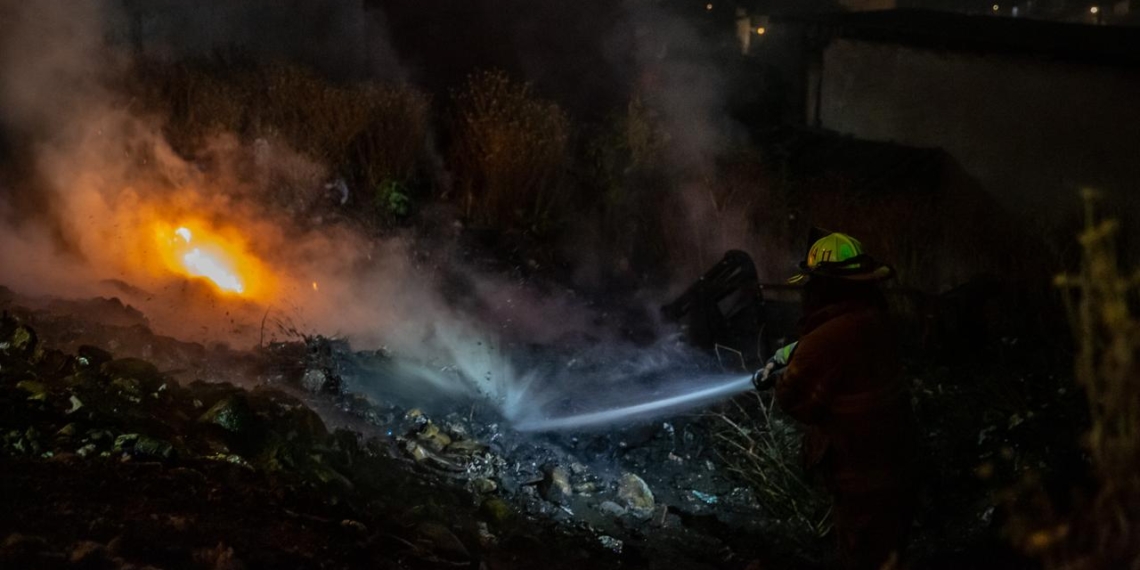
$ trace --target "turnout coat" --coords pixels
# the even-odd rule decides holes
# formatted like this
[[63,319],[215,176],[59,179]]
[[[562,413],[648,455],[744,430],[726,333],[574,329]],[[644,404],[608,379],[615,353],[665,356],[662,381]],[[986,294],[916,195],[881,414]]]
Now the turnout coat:
[[853,299],[825,306],[806,316],[801,328],[801,338],[790,359],[786,370],[776,382],[775,393],[780,406],[794,418],[809,426],[804,441],[805,462],[809,469],[821,475],[832,492],[859,493],[888,491],[909,486],[916,438],[908,393],[902,380],[894,330],[886,311],[873,299]]

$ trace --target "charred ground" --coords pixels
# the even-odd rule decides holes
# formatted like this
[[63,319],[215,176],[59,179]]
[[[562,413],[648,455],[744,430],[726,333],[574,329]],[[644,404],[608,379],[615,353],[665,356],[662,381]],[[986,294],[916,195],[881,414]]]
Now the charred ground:
[[[517,432],[479,401],[456,401],[427,411],[351,392],[360,375],[384,365],[387,354],[353,351],[345,342],[310,336],[248,352],[188,343],[151,334],[142,315],[115,300],[45,301],[5,294],[3,385],[5,515],[0,520],[4,560],[29,567],[358,567],[364,565],[398,568],[441,567],[741,567],[756,559],[771,567],[810,568],[828,565],[826,506],[797,467],[796,428],[765,400],[751,395],[703,414],[667,418],[616,430],[536,436]],[[1018,509],[1016,501],[1002,499],[1030,472],[1067,491],[1088,469],[1073,436],[1085,422],[1067,375],[1029,359],[1011,338],[969,363],[951,366],[913,361],[909,373],[929,459],[915,550],[919,567],[1035,567],[1007,543],[1003,530],[1008,509]]]

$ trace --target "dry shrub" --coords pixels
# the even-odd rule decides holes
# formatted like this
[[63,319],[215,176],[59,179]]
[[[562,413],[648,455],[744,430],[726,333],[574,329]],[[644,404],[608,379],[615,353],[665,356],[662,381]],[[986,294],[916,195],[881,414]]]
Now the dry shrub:
[[410,86],[369,83],[335,84],[302,67],[282,65],[256,66],[220,61],[207,63],[140,66],[140,90],[147,105],[167,116],[166,133],[176,150],[191,155],[221,133],[234,133],[246,140],[261,138],[280,140],[314,160],[349,175],[372,190],[392,180],[404,183],[415,178],[427,144],[430,115],[430,97]]
[[585,160],[591,185],[600,192],[595,198],[606,215],[624,215],[637,200],[640,179],[647,173],[661,167],[664,150],[668,140],[659,118],[643,101],[640,96],[634,95],[621,112],[616,112],[609,116],[602,127],[589,142],[585,151]]
[[[721,233],[721,249],[730,245],[737,248],[745,247],[754,253],[754,261],[762,278],[767,281],[782,282],[796,266],[802,253],[796,247],[806,236],[797,223],[794,203],[779,175],[761,152],[737,152],[721,161],[717,183],[709,192],[709,202],[714,205],[717,221],[715,225]],[[731,242],[732,238],[745,241]]]
[[735,400],[728,411],[717,414],[719,429],[715,434],[717,451],[729,470],[749,483],[757,499],[775,521],[788,527],[789,536],[804,544],[825,536],[831,528],[829,501],[819,489],[808,481],[801,466],[799,436],[793,422],[776,409],[774,398],[753,391]]
[[661,211],[671,183],[664,176],[663,159],[667,138],[659,115],[634,94],[623,108],[616,109],[583,137],[583,147],[577,156],[575,178],[581,182],[579,198],[572,206],[580,224],[572,246],[577,251],[584,247],[580,236],[585,233],[591,235],[592,260],[604,259],[607,265],[629,270],[631,260],[636,264],[653,265],[665,250],[661,242]]
[[619,119],[617,123],[620,135],[619,146],[626,154],[628,163],[625,168],[632,170],[643,170],[649,168],[659,167],[669,140],[659,116],[646,104],[640,95],[634,95],[627,104],[625,112]]
[[241,133],[245,131],[248,111],[254,104],[255,94],[252,83],[238,82],[219,73],[212,73],[199,66],[184,64],[167,65],[156,63],[144,63],[138,65],[133,77],[138,81],[132,88],[141,95],[140,99],[147,109],[160,115],[165,119],[164,133],[168,141],[179,152],[190,154],[207,143],[208,139],[220,133]]
[[351,160],[362,168],[362,173],[368,181],[377,184],[384,180],[408,181],[415,178],[429,134],[430,100],[426,95],[413,89],[369,86],[365,92],[370,105],[367,120],[359,126],[363,128],[357,132],[351,148],[352,153]]
[[1032,479],[1006,496],[1013,509],[1009,532],[1019,547],[1042,558],[1048,568],[1075,570],[1107,568],[1140,568],[1140,384],[1140,317],[1137,313],[1137,295],[1140,291],[1140,269],[1130,275],[1120,270],[1115,244],[1118,225],[1115,221],[1098,221],[1095,212],[1096,193],[1086,190],[1086,228],[1081,234],[1082,264],[1080,274],[1059,276],[1055,282],[1070,294],[1067,299],[1077,339],[1076,380],[1085,392],[1091,424],[1084,441],[1095,474],[1096,489],[1068,515],[1062,515]]
[[451,133],[450,164],[456,174],[454,189],[467,217],[477,222],[502,228],[522,224],[533,227],[546,223],[561,197],[558,193],[566,161],[570,126],[566,115],[556,104],[533,97],[530,84],[514,82],[502,71],[481,71],[470,74],[464,87],[453,94],[454,107],[451,114]]

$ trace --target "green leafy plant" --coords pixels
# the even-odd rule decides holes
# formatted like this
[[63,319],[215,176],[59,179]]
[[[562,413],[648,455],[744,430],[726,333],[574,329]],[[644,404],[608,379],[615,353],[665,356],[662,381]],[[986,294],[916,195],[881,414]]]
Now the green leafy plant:
[[395,218],[405,217],[410,213],[411,203],[406,187],[397,181],[389,180],[382,183],[376,187],[373,196],[373,207],[383,216]]

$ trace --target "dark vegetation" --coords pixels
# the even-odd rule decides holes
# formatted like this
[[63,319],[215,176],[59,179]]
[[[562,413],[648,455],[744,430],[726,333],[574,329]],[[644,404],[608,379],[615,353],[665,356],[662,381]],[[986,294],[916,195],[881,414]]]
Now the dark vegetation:
[[[866,150],[827,133],[805,135],[834,141],[828,153],[809,148],[785,127],[757,137],[757,142],[724,149],[698,178],[678,171],[673,146],[688,133],[671,131],[670,121],[639,92],[598,119],[575,119],[557,101],[500,71],[477,71],[447,91],[433,95],[406,84],[333,81],[312,70],[291,65],[255,63],[236,54],[175,63],[138,63],[126,86],[139,107],[164,121],[164,133],[176,152],[191,159],[204,158],[218,137],[234,135],[251,148],[259,140],[283,142],[329,171],[312,185],[342,180],[351,197],[342,212],[376,234],[424,222],[424,216],[446,208],[475,230],[524,239],[536,246],[529,251],[566,267],[588,261],[608,277],[690,279],[715,262],[729,245],[752,252],[764,276],[776,281],[793,266],[813,225],[859,235],[870,249],[900,268],[900,285],[928,292],[942,291],[982,274],[996,274],[1021,288],[1045,281],[1059,259],[1040,239],[981,192],[949,157],[924,155],[905,164],[879,164],[897,172],[872,172],[859,162],[892,152],[892,148]],[[300,201],[300,191],[281,188],[281,203]]]

